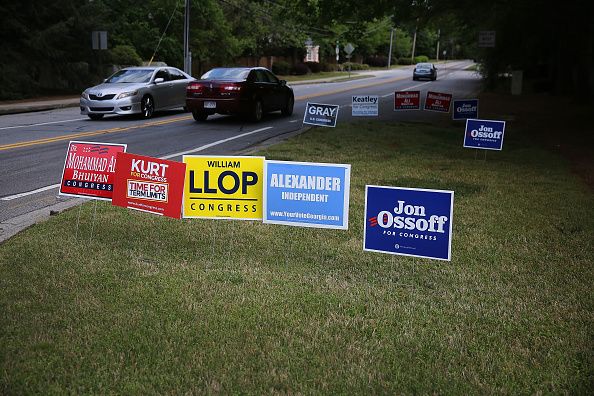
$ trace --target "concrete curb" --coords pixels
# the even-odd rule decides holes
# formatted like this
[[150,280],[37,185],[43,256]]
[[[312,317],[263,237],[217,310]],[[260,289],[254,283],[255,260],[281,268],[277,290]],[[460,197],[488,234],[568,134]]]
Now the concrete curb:
[[20,104],[10,105],[0,105],[0,115],[16,114],[34,112],[44,111],[58,109],[63,108],[78,107],[80,102],[78,98],[68,102],[57,103],[47,102],[49,103],[30,104],[18,105]]

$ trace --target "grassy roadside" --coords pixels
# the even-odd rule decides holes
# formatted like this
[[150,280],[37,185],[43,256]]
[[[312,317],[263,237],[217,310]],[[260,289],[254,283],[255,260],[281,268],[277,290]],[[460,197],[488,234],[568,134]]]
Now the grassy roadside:
[[[473,151],[461,149],[461,126],[366,122],[330,129],[316,129],[259,153],[271,159],[352,163],[350,227],[348,231],[304,229],[245,222],[175,221],[100,204],[93,223],[94,203],[81,207],[79,232],[75,239],[78,208],[40,224],[0,245],[0,393],[297,393],[364,394],[387,393],[587,393],[593,389],[593,318],[594,200],[582,182],[569,172],[565,160],[529,143],[518,130],[507,130],[504,152],[488,154],[487,161],[475,160]],[[455,190],[453,261],[448,263],[362,252],[364,184],[450,189]]]

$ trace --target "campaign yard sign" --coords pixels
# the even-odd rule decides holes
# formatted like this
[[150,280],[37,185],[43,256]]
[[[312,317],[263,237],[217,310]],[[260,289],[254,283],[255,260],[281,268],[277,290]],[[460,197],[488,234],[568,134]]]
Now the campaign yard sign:
[[502,150],[505,127],[505,121],[484,120],[476,119],[468,119],[466,122],[466,126],[463,147],[490,150]]
[[425,103],[424,109],[430,111],[443,112],[447,113],[450,111],[450,107],[452,99],[452,95],[451,94],[435,92],[428,91]]
[[181,214],[182,199],[186,164],[167,160],[126,153],[118,153],[117,158],[112,205],[123,207],[179,219]]
[[59,192],[60,195],[80,197],[105,200],[111,200],[113,193],[113,187],[116,165],[116,158],[117,154],[126,151],[127,144],[98,143],[94,142],[70,141],[64,166]]
[[451,261],[451,254],[454,191],[450,191],[366,185],[365,208],[364,245],[364,251],[376,252]]
[[352,116],[378,116],[379,98],[377,95],[352,95]]
[[183,162],[187,165],[184,191],[183,218],[233,219],[238,220],[262,220],[263,184],[264,157],[232,156],[192,156],[184,155]]
[[266,161],[265,166],[264,213],[263,223],[281,224],[295,226],[341,229],[348,229],[349,198],[350,186],[350,165],[346,164],[311,163],[283,161]]
[[307,102],[303,122],[305,124],[328,127],[335,127],[337,122],[339,106],[340,105],[311,103]]
[[394,94],[394,111],[403,110],[420,110],[420,91],[396,91]]
[[478,118],[478,109],[479,99],[466,99],[462,100],[453,100],[453,120],[459,120],[474,119]]

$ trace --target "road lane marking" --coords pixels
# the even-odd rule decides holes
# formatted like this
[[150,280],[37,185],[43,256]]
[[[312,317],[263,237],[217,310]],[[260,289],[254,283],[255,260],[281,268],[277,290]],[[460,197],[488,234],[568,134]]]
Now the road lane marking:
[[159,126],[186,120],[190,120],[192,117],[188,116],[184,116],[162,121],[155,121],[131,126],[125,127],[119,127],[108,129],[63,135],[50,138],[41,139],[8,144],[0,146],[0,151],[37,145],[51,143],[66,140],[70,140],[85,137],[128,131],[145,127],[155,126]]
[[288,122],[290,123],[294,123],[300,121],[300,119],[295,119],[297,120],[292,120]]
[[[192,153],[203,151],[209,148],[234,140],[273,128],[272,126],[269,126],[245,133],[216,141],[196,148],[160,157],[158,158],[164,159],[168,159]],[[41,192],[49,190],[60,187],[60,183],[51,185],[34,190],[0,198],[0,201],[9,201],[31,195]]]
[[42,126],[46,125],[63,123],[86,120],[86,118],[79,118],[77,119],[73,119],[57,121],[48,122],[32,124],[22,125],[4,127],[0,127],[0,130],[14,129],[21,128],[31,127]]

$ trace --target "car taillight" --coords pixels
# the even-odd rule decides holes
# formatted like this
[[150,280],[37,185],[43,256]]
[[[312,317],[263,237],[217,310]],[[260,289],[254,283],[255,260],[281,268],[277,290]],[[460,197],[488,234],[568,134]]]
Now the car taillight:
[[221,90],[224,91],[228,92],[231,91],[240,91],[241,89],[241,85],[236,83],[231,83],[229,84],[222,84],[221,86]]
[[187,92],[194,92],[192,93],[198,92],[202,92],[204,88],[204,87],[202,84],[198,83],[189,83],[187,87]]

